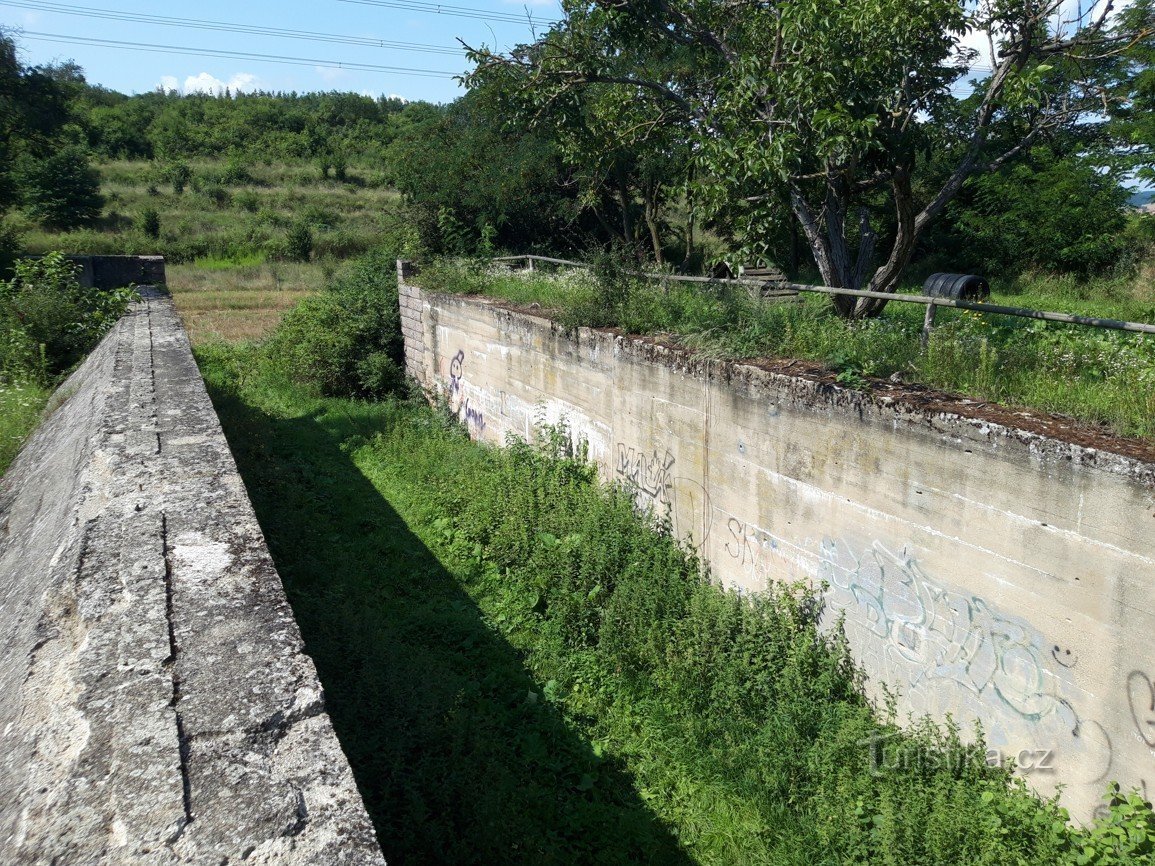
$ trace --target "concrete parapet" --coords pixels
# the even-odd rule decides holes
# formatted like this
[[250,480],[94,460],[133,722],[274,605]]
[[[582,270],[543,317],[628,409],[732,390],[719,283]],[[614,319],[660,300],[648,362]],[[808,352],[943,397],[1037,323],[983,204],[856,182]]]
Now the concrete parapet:
[[0,486],[0,862],[9,863],[383,863],[373,830],[324,707],[323,693],[170,298],[149,288],[57,394],[56,407],[23,449]]
[[80,267],[79,278],[82,286],[103,289],[112,289],[135,285],[163,285],[166,281],[165,259],[159,256],[71,255],[66,257]]

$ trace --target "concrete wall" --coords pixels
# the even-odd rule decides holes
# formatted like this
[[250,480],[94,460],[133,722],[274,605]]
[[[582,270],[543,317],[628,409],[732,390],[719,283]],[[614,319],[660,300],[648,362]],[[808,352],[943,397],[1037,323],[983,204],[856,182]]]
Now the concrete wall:
[[80,267],[78,278],[83,286],[104,289],[112,289],[126,287],[130,285],[163,285],[166,281],[165,258],[158,256],[70,255],[68,259]]
[[7,863],[382,863],[375,836],[324,707],[322,692],[180,323],[167,296],[146,288],[143,297],[58,392],[53,413],[28,442],[0,485],[0,861]]
[[536,425],[565,420],[607,478],[629,485],[641,504],[671,515],[677,532],[700,547],[720,582],[754,591],[775,580],[825,581],[830,621],[843,614],[850,642],[877,695],[883,682],[900,693],[899,711],[982,722],[998,755],[1016,757],[1040,790],[1066,784],[1065,802],[1079,818],[1089,817],[1111,779],[1155,792],[1155,465],[1007,427],[738,363],[711,361],[640,339],[583,329],[571,337],[539,316],[505,310],[484,300],[424,294],[402,280],[401,301],[409,373],[447,397],[475,438],[501,444],[508,432],[528,438]]

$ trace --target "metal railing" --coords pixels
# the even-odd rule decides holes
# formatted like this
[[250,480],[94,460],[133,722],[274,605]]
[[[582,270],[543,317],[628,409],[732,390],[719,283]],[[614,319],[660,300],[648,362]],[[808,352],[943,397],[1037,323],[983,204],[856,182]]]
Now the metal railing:
[[[776,286],[788,291],[880,299],[894,302],[923,304],[927,307],[923,331],[923,343],[928,339],[938,307],[950,307],[983,313],[1003,315],[1136,333],[1155,334],[1155,324],[1126,321],[1064,313],[919,295],[886,293],[754,279],[725,279],[654,273],[642,273],[645,278],[685,282],[741,285],[749,287]],[[506,262],[525,261],[529,270],[533,270],[533,263],[538,262],[589,269],[589,265],[584,263],[533,255],[499,257],[493,261]]]

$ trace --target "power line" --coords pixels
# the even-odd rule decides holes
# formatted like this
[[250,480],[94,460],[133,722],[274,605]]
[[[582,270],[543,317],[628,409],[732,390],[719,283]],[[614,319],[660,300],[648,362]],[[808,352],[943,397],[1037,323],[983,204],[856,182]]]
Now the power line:
[[557,23],[559,19],[544,19],[537,21],[528,15],[486,10],[473,7],[463,7],[419,0],[340,0],[340,2],[369,6],[398,9],[423,13],[477,19],[501,23],[529,24],[531,21],[545,25]]
[[149,43],[130,42],[29,31],[22,31],[21,37],[38,41],[96,46],[156,53],[180,54],[256,61],[290,65],[296,65],[409,75],[422,77],[453,78],[459,73],[362,63],[324,60],[287,56],[161,45]]
[[464,49],[450,47],[382,40],[371,37],[347,36],[332,34],[196,19],[150,15],[46,2],[39,0],[0,0],[0,5],[46,12],[93,18],[222,32],[231,32],[281,38],[354,45],[460,56]]

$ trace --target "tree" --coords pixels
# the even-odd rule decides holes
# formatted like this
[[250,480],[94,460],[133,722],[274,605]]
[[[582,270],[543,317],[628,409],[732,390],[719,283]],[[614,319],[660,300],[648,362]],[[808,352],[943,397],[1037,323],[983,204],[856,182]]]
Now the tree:
[[1037,146],[1022,158],[991,173],[974,178],[946,210],[944,219],[924,235],[924,243],[938,259],[952,262],[954,267],[1010,275],[1032,269],[1085,275],[1114,267],[1125,251],[1126,218],[1123,208],[1129,193],[1115,173],[1104,170],[1094,151],[1088,152],[1062,139]]
[[90,166],[86,151],[78,146],[67,146],[42,159],[23,157],[18,165],[17,177],[23,203],[29,213],[47,227],[59,229],[70,229],[89,224],[99,217],[103,206],[98,172]]
[[[1104,100],[1103,61],[1151,41],[1150,0],[1138,0],[1144,10],[1114,22],[1109,1],[1073,21],[1063,0],[827,0],[596,0],[592,3],[565,0],[566,19],[535,43],[503,56],[483,50],[471,52],[477,67],[468,80],[475,85],[515,67],[540,103],[595,86],[619,87],[624,98],[664,105],[693,150],[702,203],[709,214],[741,200],[748,228],[755,229],[787,209],[802,231],[824,282],[833,287],[893,292],[924,231],[973,176],[1000,168],[1050,133],[1069,128]],[[967,35],[983,34],[991,48],[993,67],[967,101],[955,94],[979,68],[977,52],[963,46]],[[933,188],[921,190],[919,174],[931,149],[949,155],[950,168]],[[886,301],[836,297],[835,308],[848,318],[878,314]],[[747,231],[749,256],[759,254],[755,231]]]
[[412,106],[412,122],[402,127],[387,153],[393,182],[409,203],[426,245],[435,251],[460,252],[476,248],[488,226],[497,245],[522,250],[569,231],[575,219],[574,190],[567,188],[565,172],[558,159],[557,146],[539,133],[504,129],[499,111],[487,102],[488,93],[473,92],[444,108]]
[[[79,67],[69,62],[50,66],[28,67],[20,63],[15,42],[0,30],[0,216],[16,203],[23,203],[33,215],[48,226],[67,228],[87,222],[98,216],[103,203],[99,193],[99,179],[89,166],[86,152],[68,142],[83,137],[83,131],[73,125],[72,102],[86,86]],[[14,244],[13,233],[4,231],[5,257],[10,257]]]
[[[684,187],[689,160],[685,137],[678,135],[677,126],[670,122],[669,107],[659,102],[638,100],[614,84],[592,83],[580,89],[557,91],[543,99],[534,86],[528,64],[506,64],[493,67],[490,74],[476,79],[473,94],[486,94],[486,103],[495,106],[494,119],[511,130],[525,125],[557,142],[559,154],[571,173],[580,207],[595,216],[605,234],[641,254],[646,233],[655,262],[663,264],[664,207],[674,192]],[[634,62],[639,65],[660,61],[651,55],[639,54]],[[651,76],[662,77],[663,71],[650,69]]]

